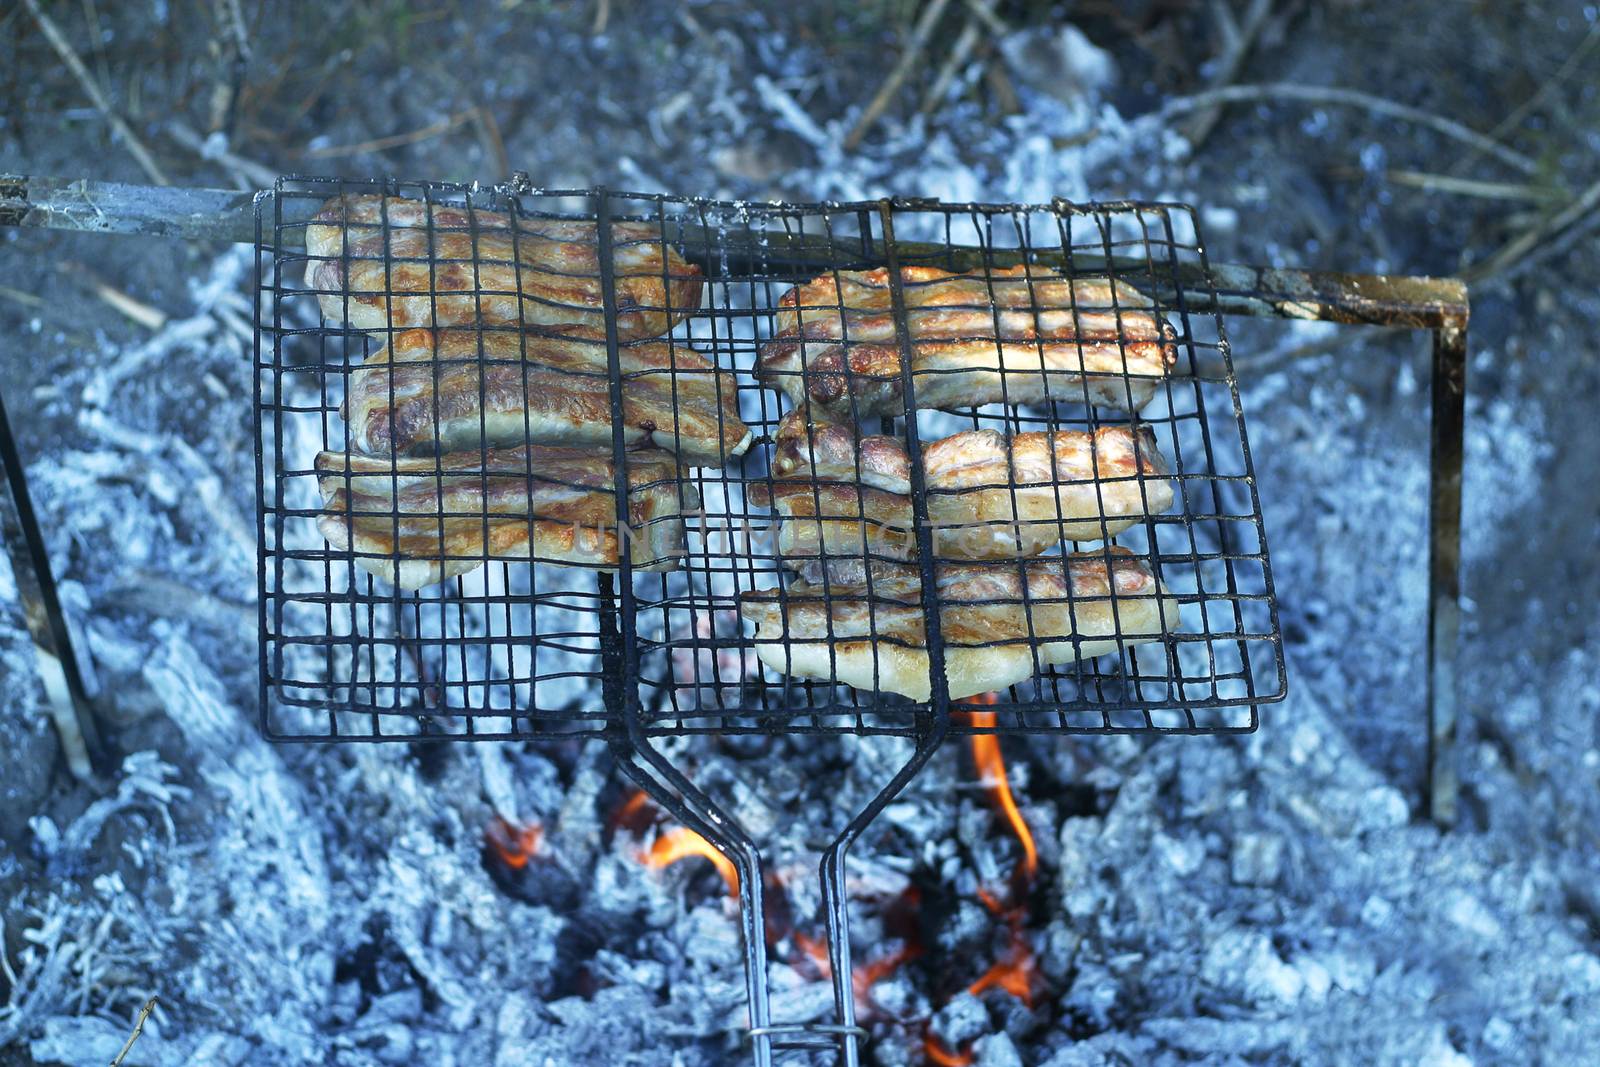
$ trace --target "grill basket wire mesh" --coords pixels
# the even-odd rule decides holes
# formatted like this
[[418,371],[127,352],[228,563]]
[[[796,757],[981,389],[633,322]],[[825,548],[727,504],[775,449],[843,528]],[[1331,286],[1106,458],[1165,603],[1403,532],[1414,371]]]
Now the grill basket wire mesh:
[[[1221,318],[1189,309],[1177,268],[1206,263],[1192,208],[1177,204],[946,205],[927,201],[813,205],[756,205],[590,190],[550,191],[381,180],[286,178],[258,204],[257,394],[262,706],[266,733],[279,740],[493,739],[619,735],[623,705],[635,700],[647,733],[915,733],[922,706],[904,697],[780,675],[756,662],[738,595],[788,583],[791,569],[778,552],[774,512],[749,503],[746,485],[772,486],[771,439],[790,401],[752,377],[760,344],[774,335],[780,297],[817,276],[885,266],[981,270],[992,294],[994,269],[1022,262],[1047,265],[1069,279],[1110,277],[1158,300],[1159,315],[1175,333],[1179,363],[1137,415],[1089,404],[1086,380],[1047,385],[1055,404],[1000,403],[953,412],[924,410],[859,421],[861,433],[901,433],[913,451],[958,430],[1093,430],[1118,423],[1150,431],[1178,492],[1171,510],[1143,518],[1113,539],[1153,569],[1181,606],[1162,640],[1051,667],[1035,658],[1036,677],[998,694],[994,704],[952,700],[950,724],[952,732],[1095,733],[1130,732],[1222,733],[1255,729],[1258,705],[1283,697],[1284,669],[1270,569],[1243,418]],[[678,496],[687,531],[681,567],[643,572],[624,553],[616,571],[478,556],[468,573],[407,593],[356,566],[357,550],[334,548],[321,535],[316,453],[353,451],[340,410],[351,371],[404,328],[361,330],[324,318],[306,280],[305,222],[329,199],[379,194],[468,209],[465,229],[476,229],[476,211],[508,212],[520,220],[624,220],[644,227],[704,274],[704,293],[695,307],[618,306],[612,228],[596,226],[596,281],[612,311],[610,337],[590,339],[619,406],[618,355],[636,343],[667,343],[676,362],[694,352],[722,368],[755,443],[723,467],[688,467]],[[639,342],[617,339],[616,314],[655,310],[680,320],[665,337]],[[384,210],[383,277],[406,265],[386,240],[401,226]],[[426,213],[427,248],[452,228]],[[515,327],[483,327],[511,332],[526,351],[540,339]],[[441,327],[440,295],[432,286],[421,294]],[[1104,552],[1104,539],[1045,553]],[[621,517],[633,489],[625,475],[615,492]],[[476,284],[471,299],[517,296]],[[914,483],[913,508],[925,517],[928,494]],[[911,563],[927,576],[934,565],[925,555]],[[496,361],[478,347],[479,374]],[[620,430],[609,458],[623,457]],[[660,292],[673,299],[664,266]]]

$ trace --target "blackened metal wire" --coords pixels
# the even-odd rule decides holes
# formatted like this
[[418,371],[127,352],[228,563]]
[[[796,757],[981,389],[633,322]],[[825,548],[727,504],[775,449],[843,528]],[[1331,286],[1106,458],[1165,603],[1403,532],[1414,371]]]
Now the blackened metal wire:
[[[993,271],[1023,262],[1050,267],[1070,280],[1094,277],[1175,296],[1154,312],[1172,331],[1180,362],[1143,413],[1111,412],[1088,403],[1090,370],[1065,387],[1042,370],[1050,403],[1003,403],[943,415],[909,408],[858,421],[862,432],[891,432],[911,445],[914,566],[922,573],[929,646],[939,645],[928,488],[921,483],[920,442],[963,426],[1013,433],[1126,426],[1151,432],[1171,465],[1176,505],[1117,536],[1177,592],[1183,619],[1164,640],[1096,658],[1050,667],[1040,661],[1032,614],[1024,611],[1037,676],[1000,694],[984,718],[950,715],[952,732],[1238,732],[1255,728],[1257,706],[1283,696],[1284,665],[1259,501],[1221,317],[1185,305],[1195,266],[1210,281],[1193,211],[1183,205],[1134,202],[1037,205],[875,201],[843,204],[754,205],[595,190],[543,191],[413,182],[286,178],[258,207],[258,407],[262,706],[268,734],[289,741],[616,735],[623,728],[620,700],[635,704],[647,736],[774,732],[915,734],[920,705],[906,698],[783,675],[754,662],[750,629],[737,615],[741,593],[790,585],[792,565],[777,548],[778,516],[748,502],[747,485],[774,489],[768,445],[790,401],[751,375],[785,292],[816,277],[889,266],[907,400],[935,369],[915,369],[898,269],[922,265],[981,273],[999,334]],[[484,557],[475,572],[407,593],[360,569],[355,548],[335,550],[317,535],[311,452],[347,450],[339,407],[350,372],[399,330],[368,332],[321,319],[316,294],[295,280],[306,268],[303,228],[324,201],[360,195],[396,196],[465,209],[475,250],[481,210],[507,214],[517,293],[485,290],[476,255],[465,262],[480,311],[488,297],[526,301],[523,224],[607,219],[642,226],[702,273],[704,294],[698,309],[675,308],[667,256],[661,256],[661,307],[610,307],[602,347],[611,383],[617,536],[627,537],[630,478],[620,416],[627,382],[620,357],[638,341],[616,335],[619,314],[688,315],[666,335],[672,395],[679,393],[684,353],[708,357],[726,374],[755,443],[723,467],[690,467],[678,499],[704,508],[687,518],[682,566],[662,572],[640,571],[621,547],[611,595],[603,594],[595,569]],[[600,291],[616,293],[610,223],[595,227]],[[478,341],[478,430],[484,435],[490,353]],[[847,519],[868,528],[866,513],[833,516],[812,479],[814,520]],[[844,349],[853,344],[848,308],[810,310],[838,316]],[[438,327],[441,289],[431,283],[424,295]],[[934,696],[939,714],[980,706]],[[524,358],[538,347],[534,332],[517,331]],[[429,279],[457,262],[430,256]],[[386,204],[378,222],[385,236],[397,226]],[[433,211],[424,213],[430,251],[437,239]],[[880,601],[869,595],[865,604],[875,633]],[[400,264],[383,241],[385,277]],[[492,523],[486,509],[478,515],[486,544]],[[863,532],[862,553],[882,554]],[[445,472],[431,472],[442,502]],[[1015,560],[972,564],[1020,569]],[[825,572],[824,601],[838,594]],[[1105,553],[1093,543],[1063,549]]]

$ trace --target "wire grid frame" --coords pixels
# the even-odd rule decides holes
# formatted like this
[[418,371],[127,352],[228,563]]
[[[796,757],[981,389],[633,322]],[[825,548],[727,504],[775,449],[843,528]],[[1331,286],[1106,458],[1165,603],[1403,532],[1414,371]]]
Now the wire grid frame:
[[[962,430],[1091,431],[1118,424],[1151,435],[1175,488],[1173,506],[1115,534],[1114,542],[1158,576],[1178,608],[1160,640],[1052,665],[1039,658],[1031,604],[1023,603],[1035,668],[1033,678],[982,698],[950,701],[935,689],[931,711],[948,712],[953,733],[1245,732],[1257,726],[1257,706],[1283,698],[1285,674],[1270,565],[1244,421],[1221,317],[1188,308],[1181,273],[1210,280],[1194,210],[1178,203],[951,204],[923,201],[759,205],[647,194],[378,180],[287,178],[258,203],[257,402],[262,708],[266,733],[281,741],[616,736],[630,712],[654,735],[705,733],[916,733],[929,702],[780,673],[760,663],[739,604],[752,591],[791,586],[797,562],[778,549],[778,519],[751,501],[752,489],[773,490],[772,441],[791,400],[753,377],[785,293],[816,278],[888,266],[891,280],[913,266],[977,272],[991,291],[1000,267],[1031,263],[1066,279],[1110,279],[1152,297],[1179,358],[1140,412],[1088,402],[1092,374],[1044,378],[1046,400],[931,410],[906,407],[856,419],[858,432],[896,435],[909,449],[918,554],[892,559],[930,579],[948,561],[931,552],[920,453],[927,442]],[[513,267],[523,224],[592,223],[593,262],[573,271],[599,291],[604,330],[589,335],[594,366],[608,375],[614,434],[595,455],[614,464],[619,533],[630,519],[630,453],[622,432],[623,360],[631,346],[665,345],[675,398],[679,360],[710,359],[752,437],[750,448],[721,466],[683,466],[677,504],[683,527],[681,562],[663,571],[639,570],[626,550],[607,568],[501,557],[484,547],[463,574],[408,592],[372,575],[352,547],[336,548],[321,536],[316,454],[351,449],[341,410],[351,372],[403,330],[385,293],[388,322],[359,329],[319,313],[319,297],[350,298],[301,279],[318,258],[304,250],[307,219],[333,199],[377,195],[465,210],[466,221],[446,226],[423,214],[429,250],[451,229],[478,231],[477,211],[509,214]],[[617,297],[616,224],[647,231],[663,248],[659,305]],[[429,326],[446,324],[436,276],[455,264],[430,252],[421,291]],[[675,305],[666,248],[700,271],[699,291]],[[672,325],[657,338],[622,337],[618,316],[656,312]],[[385,285],[407,262],[390,250],[401,221],[380,217]],[[470,299],[517,298],[523,278],[498,291],[476,282],[482,262],[460,261],[474,276]],[[537,330],[483,325],[483,332],[508,331],[531,360],[547,337]],[[1112,537],[1054,549],[1034,562],[1047,566],[1073,552],[1104,552]],[[944,617],[935,582],[922,581],[924,623]],[[907,338],[903,284],[894,281],[896,334]],[[940,662],[941,625],[926,625],[929,658]],[[959,564],[1018,570],[1016,559]],[[481,341],[474,357],[482,374],[493,361]]]

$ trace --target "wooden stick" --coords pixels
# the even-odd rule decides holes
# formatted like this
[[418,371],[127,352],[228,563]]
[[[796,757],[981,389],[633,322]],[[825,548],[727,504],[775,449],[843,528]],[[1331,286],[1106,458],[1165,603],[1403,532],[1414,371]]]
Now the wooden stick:
[[933,0],[925,8],[895,66],[843,142],[843,149],[852,151],[887,109],[924,50],[941,16],[948,5],[949,0]]
[[[1466,288],[1454,279],[1343,274],[1212,263],[1208,272],[1188,261],[1175,263],[1169,279],[1157,278],[1153,294],[1169,304],[1180,289],[1191,311],[1216,309],[1223,313],[1382,324],[1408,328],[1431,328],[1466,321]],[[134,233],[192,239],[253,242],[256,234],[254,196],[229,190],[164,188],[98,181],[0,174],[0,225],[105,233]],[[797,273],[827,269],[845,254],[838,242],[819,234],[727,233],[685,221],[673,244],[712,276],[764,271],[780,260]],[[895,245],[907,259],[938,257],[958,271],[1018,265],[1026,258],[1018,251],[900,241]],[[283,200],[282,248],[290,248],[303,237],[304,225],[319,207],[313,199],[293,198]],[[1145,270],[1144,260],[1083,254],[1074,257],[1076,270],[1113,270],[1131,276]],[[1060,262],[1060,253],[1040,253],[1035,262]],[[268,210],[266,236],[271,238],[272,211]],[[858,246],[851,245],[847,254],[859,255]]]
[[1537,162],[1511,148],[1449,118],[1357,90],[1277,82],[1218,87],[1188,96],[1169,99],[1159,111],[1164,118],[1200,111],[1218,103],[1291,101],[1352,107],[1425,126],[1453,139],[1473,146],[1524,173],[1535,174],[1539,169]]
[[109,1067],[120,1067],[134,1044],[142,1034],[145,1023],[157,1004],[158,997],[152,996],[141,1009],[138,1015],[132,1032],[122,1048],[110,1062]]
[[42,11],[37,0],[22,0],[46,38],[96,106],[106,117],[113,129],[121,138],[150,179],[160,185],[170,185],[170,180],[143,143],[128,124],[112,106],[99,85],[56,23]]

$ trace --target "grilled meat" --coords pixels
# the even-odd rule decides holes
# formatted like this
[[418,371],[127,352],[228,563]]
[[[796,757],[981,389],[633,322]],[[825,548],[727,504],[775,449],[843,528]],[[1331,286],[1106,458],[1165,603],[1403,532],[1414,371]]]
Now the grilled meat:
[[[306,229],[306,287],[317,291],[324,316],[360,330],[379,331],[421,326],[444,327],[483,324],[576,327],[594,338],[606,336],[595,222],[518,217],[514,236],[509,215],[475,208],[428,204],[410,199],[366,195],[329,199]],[[620,221],[612,225],[618,334],[624,340],[657,336],[700,307],[701,272],[664,243],[656,226]]]
[[[958,699],[1019,684],[1047,666],[1089,659],[1159,639],[1179,626],[1179,604],[1145,565],[1123,548],[1099,552],[1014,564],[950,564],[938,566],[936,576],[949,696]],[[754,649],[763,663],[780,674],[829,680],[861,689],[899,693],[921,702],[929,699],[931,686],[919,568],[915,565],[873,562],[862,566],[852,582],[795,580],[789,586],[745,593],[740,600],[741,618],[755,626]]]
[[512,449],[434,457],[399,457],[323,452],[315,466],[325,507],[318,526],[334,550],[354,552],[356,565],[403,589],[417,589],[475,569],[489,559],[522,559],[606,568],[618,566],[623,543],[635,568],[662,571],[676,566],[684,551],[683,511],[698,508],[698,499],[671,455],[654,450],[628,453],[629,529],[618,530],[613,463],[608,455],[578,449],[525,446]]
[[[1177,361],[1176,335],[1147,298],[1126,284],[1101,278],[1067,279],[1045,269],[1024,267],[960,274],[916,265],[901,269],[916,404],[933,408],[967,408],[995,402],[1026,403],[1073,399],[1133,411],[1144,407]],[[755,370],[759,381],[786,394],[794,403],[842,421],[903,411],[903,350],[893,319],[891,281],[887,267],[868,271],[825,274],[786,293],[780,301],[777,335],[763,346]]]
[[[1147,516],[1167,511],[1174,501],[1174,488],[1151,432],[1118,425],[1087,431],[1030,432],[1009,436],[987,429],[968,431],[923,444],[922,457],[934,554],[939,559],[995,559],[1037,555],[1064,540],[1093,541],[1108,538]],[[793,410],[777,426],[772,482],[750,482],[746,493],[753,504],[773,507],[780,515],[778,552],[787,559],[866,554],[904,559],[916,554],[909,458],[901,439],[885,436],[858,437],[847,427],[809,422]]]
[[[355,447],[366,452],[408,454],[539,444],[577,445],[611,449],[611,397],[605,344],[581,338],[539,336],[499,330],[411,330],[398,335],[351,374],[343,412]],[[628,345],[620,349],[625,440],[629,447],[656,447],[675,452],[686,463],[719,466],[747,450],[752,434],[740,419],[734,377],[689,347],[661,342]]]

